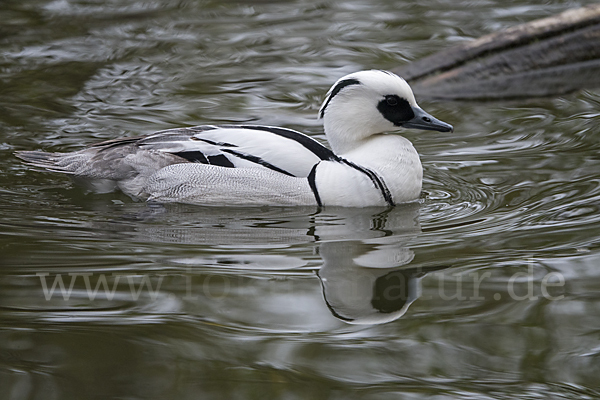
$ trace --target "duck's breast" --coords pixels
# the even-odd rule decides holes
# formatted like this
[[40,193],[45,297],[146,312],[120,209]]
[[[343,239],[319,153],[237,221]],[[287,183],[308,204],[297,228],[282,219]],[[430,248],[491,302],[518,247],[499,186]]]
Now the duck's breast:
[[394,204],[409,202],[418,199],[421,193],[423,172],[419,156],[411,142],[402,136],[390,134],[374,136],[351,151],[342,155],[342,158],[371,172],[377,176],[381,183],[388,191]]
[[386,188],[381,186],[378,177],[373,176],[372,172],[346,162],[342,161],[323,161],[316,166],[313,173],[309,175],[308,180],[317,200],[321,205],[328,206],[360,207],[393,205],[386,193]]

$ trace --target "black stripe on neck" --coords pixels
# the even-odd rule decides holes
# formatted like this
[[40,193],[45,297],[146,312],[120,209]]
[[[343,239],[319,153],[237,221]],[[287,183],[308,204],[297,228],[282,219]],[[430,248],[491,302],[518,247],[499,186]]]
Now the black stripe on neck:
[[363,167],[340,157],[339,161],[363,173],[369,177],[373,183],[376,188],[380,191],[386,203],[390,206],[395,206],[391,193],[385,182],[378,174],[371,170],[365,167]]

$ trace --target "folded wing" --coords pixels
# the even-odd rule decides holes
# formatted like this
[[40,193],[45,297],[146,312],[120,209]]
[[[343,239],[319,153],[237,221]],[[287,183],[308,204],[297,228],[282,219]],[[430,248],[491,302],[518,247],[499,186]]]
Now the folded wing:
[[307,177],[314,165],[323,160],[333,160],[337,159],[334,153],[313,139],[301,133],[288,129],[263,126],[241,125],[229,126],[202,126],[162,131],[141,139],[136,144],[142,149],[155,150],[172,154],[191,162],[234,168],[266,168],[290,176]]

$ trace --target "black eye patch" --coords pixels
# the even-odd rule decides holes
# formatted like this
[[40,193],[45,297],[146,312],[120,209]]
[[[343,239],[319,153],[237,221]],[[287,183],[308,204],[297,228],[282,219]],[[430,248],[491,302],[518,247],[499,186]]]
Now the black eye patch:
[[415,114],[412,108],[407,100],[397,95],[386,95],[378,104],[377,108],[384,117],[398,127],[401,123],[406,122],[414,118]]

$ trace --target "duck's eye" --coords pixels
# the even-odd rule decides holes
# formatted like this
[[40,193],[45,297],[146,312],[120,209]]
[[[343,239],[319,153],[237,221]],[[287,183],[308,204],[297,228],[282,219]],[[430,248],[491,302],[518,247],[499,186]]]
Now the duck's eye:
[[408,100],[395,94],[384,95],[384,97],[380,101],[377,106],[378,111],[382,114],[383,117],[397,126],[401,126],[401,124],[410,120],[416,116]]

